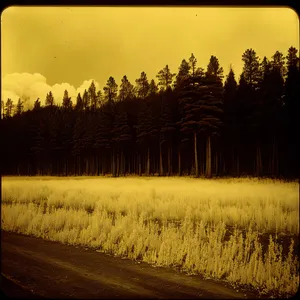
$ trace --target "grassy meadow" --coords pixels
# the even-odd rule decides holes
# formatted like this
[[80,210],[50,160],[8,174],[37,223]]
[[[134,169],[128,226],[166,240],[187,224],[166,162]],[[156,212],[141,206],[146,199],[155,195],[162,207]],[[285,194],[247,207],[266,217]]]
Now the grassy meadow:
[[168,266],[190,274],[200,274],[207,278],[224,281],[239,287],[243,286],[271,296],[289,296],[295,294],[299,285],[299,184],[295,182],[251,179],[201,179],[172,177],[166,178],[128,177],[124,178],[67,177],[2,177],[1,226],[3,230],[18,232],[68,244],[92,247],[99,251],[143,261],[158,266]]

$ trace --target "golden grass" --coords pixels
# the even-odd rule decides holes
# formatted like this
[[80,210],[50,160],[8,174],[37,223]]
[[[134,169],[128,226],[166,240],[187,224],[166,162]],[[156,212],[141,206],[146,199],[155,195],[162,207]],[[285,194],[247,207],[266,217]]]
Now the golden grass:
[[[135,259],[140,259],[151,264],[175,267],[191,274],[201,274],[206,277],[218,279],[241,285],[247,285],[260,291],[278,296],[295,294],[299,284],[299,263],[292,239],[288,250],[284,254],[282,245],[277,241],[277,237],[299,235],[299,185],[294,182],[284,182],[269,180],[241,179],[211,180],[184,178],[87,178],[37,177],[30,178],[15,177],[2,179],[2,229],[29,234],[73,245],[77,244],[94,247],[103,251]],[[270,236],[268,241],[262,242],[262,234]]]

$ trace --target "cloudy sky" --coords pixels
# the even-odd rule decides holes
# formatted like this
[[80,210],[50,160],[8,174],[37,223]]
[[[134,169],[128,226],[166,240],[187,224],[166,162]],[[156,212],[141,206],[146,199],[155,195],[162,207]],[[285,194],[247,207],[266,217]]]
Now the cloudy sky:
[[200,66],[206,68],[211,55],[217,56],[226,76],[231,63],[238,79],[242,69],[241,55],[248,48],[253,48],[261,58],[266,55],[270,59],[277,49],[285,54],[290,46],[299,47],[299,19],[295,12],[288,8],[249,8],[153,7],[14,7],[3,10],[1,22],[1,37],[2,99],[9,97],[15,101],[19,98],[29,98],[29,104],[40,97],[43,104],[46,93],[51,90],[54,94],[56,102],[60,102],[66,88],[75,101],[78,92],[82,92],[94,80],[97,84],[97,88],[103,88],[109,76],[113,76],[118,85],[125,74],[133,84],[142,71],[146,72],[149,80],[155,77],[159,70],[168,64],[172,72],[177,72],[182,59],[188,59],[193,52]]

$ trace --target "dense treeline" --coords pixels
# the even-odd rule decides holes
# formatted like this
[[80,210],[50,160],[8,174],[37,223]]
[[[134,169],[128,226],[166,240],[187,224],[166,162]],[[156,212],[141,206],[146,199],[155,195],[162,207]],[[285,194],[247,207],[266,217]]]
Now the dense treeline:
[[300,97],[300,76],[297,49],[290,47],[286,57],[278,51],[269,59],[264,57],[261,62],[253,49],[247,49],[242,56],[244,67],[238,82],[232,69],[226,77],[223,85],[223,70],[216,56],[211,57],[206,69],[197,66],[197,58],[192,54],[189,60],[182,60],[177,74],[172,73],[167,64],[157,75],[157,85],[154,79],[149,81],[145,72],[132,85],[125,75],[119,87],[112,76],[102,90],[97,91],[93,82],[83,95],[79,94],[73,104],[66,90],[61,105],[56,105],[52,93],[48,93],[43,108],[39,99],[35,101],[33,109],[24,112],[21,98],[15,106],[10,98],[3,102],[1,134],[2,138],[1,154],[2,160],[2,174],[35,175],[105,175],[122,176],[127,174],[152,175],[238,176],[243,175],[294,178],[299,176],[299,147],[297,141],[298,117]]

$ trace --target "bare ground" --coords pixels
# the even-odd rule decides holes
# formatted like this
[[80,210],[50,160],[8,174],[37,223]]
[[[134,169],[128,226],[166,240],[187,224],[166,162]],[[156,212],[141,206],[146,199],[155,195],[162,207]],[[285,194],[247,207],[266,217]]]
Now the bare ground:
[[145,263],[140,263],[100,253],[93,250],[81,247],[70,246],[29,236],[1,231],[1,289],[7,296],[16,298],[35,298],[39,297],[52,298],[83,298],[87,299],[98,298],[151,298],[184,299],[196,298],[227,299],[235,298],[239,299],[254,298],[254,294],[247,292],[238,292],[222,283],[215,282],[211,280],[204,280],[199,276],[188,276],[167,268],[160,268],[151,266]]

